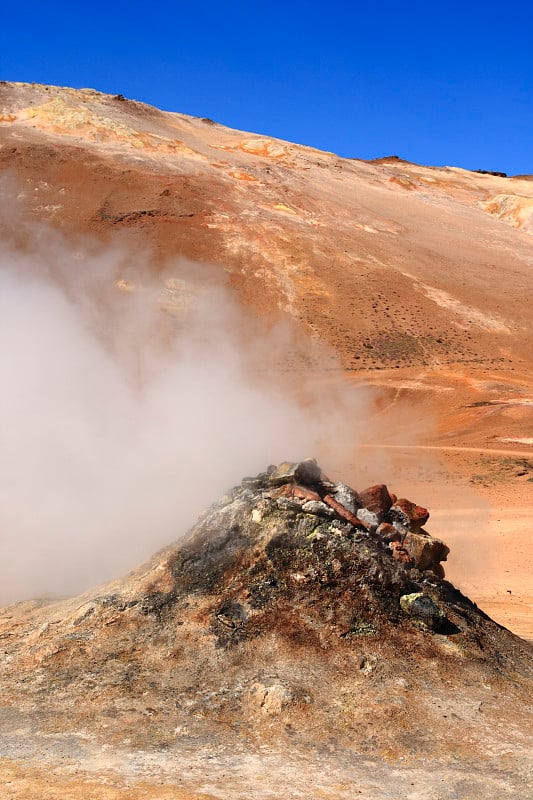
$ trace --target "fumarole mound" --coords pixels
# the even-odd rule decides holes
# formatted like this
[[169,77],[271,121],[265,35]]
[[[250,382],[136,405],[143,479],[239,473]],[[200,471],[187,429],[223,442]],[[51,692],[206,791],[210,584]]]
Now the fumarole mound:
[[479,759],[487,746],[512,753],[526,769],[530,742],[525,741],[532,686],[531,647],[489,618],[445,579],[442,565],[449,548],[423,530],[429,512],[379,485],[361,492],[327,479],[313,459],[294,464],[283,463],[241,483],[207,510],[186,539],[157,554],[150,563],[124,580],[63,603],[8,608],[2,619],[1,700],[4,711],[0,727],[21,730],[22,722],[47,736],[83,731],[110,745],[171,749],[189,742],[235,741],[250,747],[269,741],[297,747],[335,746],[348,752]]

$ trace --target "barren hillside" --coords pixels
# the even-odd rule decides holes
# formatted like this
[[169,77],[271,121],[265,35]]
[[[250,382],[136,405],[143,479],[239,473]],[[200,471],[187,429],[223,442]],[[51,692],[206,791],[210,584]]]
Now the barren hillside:
[[[185,545],[176,542],[133,575],[70,601],[22,603],[2,611],[2,773],[9,798],[50,797],[163,798],[266,797],[407,797],[413,800],[527,797],[531,784],[530,744],[531,650],[518,636],[533,639],[533,595],[530,535],[533,513],[533,182],[530,176],[509,177],[448,167],[419,166],[393,156],[365,162],[246,132],[96,91],[0,82],[0,241],[12,251],[26,252],[28,227],[43,223],[76,248],[126,243],[126,252],[145,253],[163,322],[198,301],[194,280],[168,280],[168,263],[185,258],[193,276],[206,264],[247,313],[233,334],[238,342],[262,334],[266,344],[281,320],[290,332],[274,365],[252,365],[302,405],[301,425],[324,389],[341,404],[346,386],[369,390],[364,419],[345,422],[341,434],[348,444],[333,480],[318,478],[299,497],[292,479],[273,485],[270,470],[232,490],[195,527]],[[451,546],[445,581],[437,563],[420,567],[402,541],[375,539],[372,530],[326,502],[341,478],[359,489],[378,480],[432,508],[431,534]],[[111,291],[145,302],[125,263],[122,273],[112,276]],[[422,602],[422,617],[409,614],[409,602]],[[68,262],[75,280],[81,261]],[[70,283],[59,269],[53,280]]]
[[[151,247],[150,260],[154,273],[174,256],[216,264],[244,304],[260,315],[279,313],[293,320],[305,338],[317,337],[333,346],[342,370],[322,372],[319,365],[292,364],[297,381],[303,370],[318,383],[363,384],[378,387],[377,413],[386,416],[393,407],[411,421],[417,417],[433,420],[422,441],[410,439],[410,426],[396,444],[433,446],[440,452],[402,452],[402,470],[410,469],[410,481],[425,472],[430,455],[444,465],[444,473],[431,464],[437,482],[453,475],[477,491],[518,509],[518,536],[522,528],[521,517],[532,504],[533,405],[531,285],[533,264],[532,233],[533,183],[530,176],[502,177],[449,167],[423,167],[392,157],[368,163],[224,127],[208,119],[193,118],[94,91],[5,82],[0,85],[0,168],[15,181],[13,205],[61,229],[68,236],[88,232],[109,243],[119,235],[140,248]],[[524,546],[519,543],[512,566],[530,572]],[[498,586],[499,603],[506,600],[506,587]]]

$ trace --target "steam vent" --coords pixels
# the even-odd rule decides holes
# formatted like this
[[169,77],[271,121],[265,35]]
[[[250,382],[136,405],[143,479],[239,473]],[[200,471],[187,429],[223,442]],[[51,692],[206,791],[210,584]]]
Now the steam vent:
[[[429,511],[377,484],[361,492],[327,478],[313,459],[283,464],[244,480],[207,510],[186,538],[155,555],[151,562],[122,580],[68,601],[14,605],[0,616],[0,705],[0,740],[23,753],[45,752],[59,763],[91,763],[95,748],[113,748],[113,763],[144,763],[139,753],[156,752],[161,773],[170,765],[203,759],[198,781],[209,758],[229,772],[255,752],[271,791],[256,796],[272,797],[289,773],[281,775],[279,787],[264,764],[265,751],[305,765],[319,751],[323,766],[334,751],[337,769],[368,771],[372,781],[392,758],[399,766],[390,794],[367,787],[365,797],[398,797],[402,769],[424,762],[424,784],[437,792],[446,774],[455,787],[467,780],[468,793],[420,793],[420,798],[496,796],[503,786],[526,798],[531,751],[528,737],[532,679],[531,646],[491,620],[445,579],[442,565],[449,552],[446,545],[425,531]],[[324,786],[323,797],[353,797],[349,778],[346,791]],[[496,767],[489,753],[503,754]],[[437,760],[439,771],[427,768]]]

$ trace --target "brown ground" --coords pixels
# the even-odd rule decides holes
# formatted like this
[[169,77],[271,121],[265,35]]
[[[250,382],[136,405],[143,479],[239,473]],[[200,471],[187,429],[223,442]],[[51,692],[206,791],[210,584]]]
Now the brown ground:
[[[54,796],[76,796],[103,783],[109,797],[156,797],[175,790],[177,797],[298,797],[311,791],[319,797],[353,798],[355,786],[364,797],[425,799],[497,796],[527,796],[531,760],[529,727],[532,677],[531,646],[492,621],[431,569],[413,569],[396,560],[377,538],[320,514],[299,513],[279,502],[280,491],[265,474],[236,488],[210,508],[186,540],[168,547],[128,577],[66,601],[46,604],[28,603],[5,609],[0,618],[3,657],[0,662],[0,739],[8,788],[14,798],[30,788]],[[417,586],[436,601],[447,617],[429,630],[399,608],[398,600]]]
[[[359,486],[366,471],[370,482],[382,480],[431,508],[430,530],[452,546],[446,574],[495,619],[523,637],[533,639],[533,588],[529,536],[533,506],[533,365],[531,292],[532,280],[533,184],[529,178],[500,178],[453,168],[424,167],[391,159],[367,163],[247,133],[93,92],[3,82],[0,86],[0,168],[14,179],[20,205],[30,215],[60,228],[67,237],[82,232],[110,242],[118,233],[135,246],[152,247],[154,275],[175,255],[219,265],[242,302],[261,315],[287,315],[305,336],[317,335],[337,352],[341,366],[333,373],[311,372],[311,381],[361,384],[377,388],[371,435],[348,464],[338,464],[339,475]],[[450,764],[430,776],[421,764],[358,763],[355,768],[323,753],[319,762],[295,751],[296,764],[274,750],[272,763],[242,753],[232,762],[231,754],[192,748],[184,760],[195,775],[182,795],[173,761],[129,773],[117,754],[102,757],[99,747],[86,743],[78,759],[68,753],[65,764],[39,765],[47,746],[41,741],[28,750],[27,761],[3,761],[4,795],[9,798],[84,797],[134,798],[279,796],[280,790],[295,798],[318,782],[317,796],[364,797],[463,798],[481,796],[481,787],[462,785]],[[498,753],[503,777],[485,788],[484,797],[526,796],[524,786],[505,781],[506,753]],[[218,778],[213,784],[201,777],[205,763],[215,763]],[[397,773],[389,796],[379,769]],[[327,787],[319,765],[331,771]],[[299,786],[289,775],[307,775]],[[219,776],[229,775],[230,787]]]

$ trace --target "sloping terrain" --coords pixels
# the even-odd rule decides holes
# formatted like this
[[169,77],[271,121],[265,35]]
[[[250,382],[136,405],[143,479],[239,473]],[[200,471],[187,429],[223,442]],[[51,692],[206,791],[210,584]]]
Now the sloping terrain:
[[296,798],[312,787],[320,797],[354,797],[354,787],[366,797],[395,797],[400,784],[412,799],[529,795],[531,768],[532,648],[490,619],[441,576],[448,548],[420,527],[428,518],[427,510],[389,494],[384,485],[359,493],[322,475],[312,460],[298,465],[284,464],[242,482],[208,510],[183,543],[170,546],[126,579],[70,601],[41,607],[7,609],[2,620],[2,736],[4,756],[49,765],[51,786],[69,791],[69,776],[107,774],[119,788],[160,782],[200,797],[278,797],[280,790]]
[[[0,82],[0,170],[11,179],[3,188],[10,208],[57,227],[68,237],[88,233],[105,242],[126,241],[145,253],[155,278],[176,255],[215,265],[243,303],[264,318],[277,313],[293,321],[301,337],[330,343],[341,362],[336,373],[318,362],[287,359],[297,383],[303,372],[320,386],[363,384],[376,387],[380,399],[375,412],[384,423],[381,443],[372,431],[371,447],[391,443],[386,422],[392,410],[405,420],[405,434],[393,438],[393,444],[439,447],[431,453],[445,465],[445,482],[451,473],[482,495],[481,504],[497,494],[504,506],[517,508],[527,517],[533,504],[533,438],[532,309],[528,299],[532,287],[531,176],[503,177],[447,167],[422,167],[391,156],[368,163],[249,133],[231,130],[210,120],[164,112],[144,104],[93,91]],[[427,452],[401,452],[401,469],[410,483],[427,473]],[[516,544],[515,568],[527,575],[527,548],[520,523],[513,525],[520,542],[507,541],[506,552]],[[509,601],[505,586],[492,584],[499,604]],[[171,290],[174,304],[188,290],[180,283]],[[11,224],[10,234],[24,243],[25,230]],[[357,478],[356,464],[345,464],[349,477]],[[418,437],[415,422],[430,420]],[[131,291],[127,273],[120,285]]]
[[[325,361],[319,349],[287,351],[270,380],[292,384],[297,397],[303,377],[316,393],[358,384],[373,388],[372,417],[354,439],[353,456],[337,467],[347,482],[361,487],[372,453],[372,480],[383,480],[434,508],[432,533],[452,546],[447,576],[495,618],[526,638],[533,638],[530,532],[533,509],[533,348],[532,344],[533,182],[530,176],[504,177],[448,167],[425,167],[393,157],[364,162],[246,132],[96,91],[0,82],[0,187],[6,212],[0,216],[0,239],[25,251],[28,220],[53,226],[69,241],[125,242],[131,251],[145,252],[151,273],[172,311],[195,301],[187,281],[168,282],[168,264],[179,257],[218,268],[221,279],[255,319],[288,321],[297,340],[331,346]],[[6,609],[1,623],[3,774],[8,797],[279,797],[405,797],[423,800],[529,796],[531,783],[531,651],[528,645],[494,623],[437,572],[402,566],[389,546],[337,514],[303,510],[300,497],[277,495],[266,474],[235,489],[201,520],[183,547],[175,544],[126,580],[62,603],[26,603]],[[445,615],[433,626],[409,617],[400,598],[423,593]],[[125,265],[114,286],[134,296],[137,290]],[[221,547],[204,571],[206,551],[220,534]]]
[[[36,217],[58,226],[67,234],[88,231],[108,241],[119,233],[141,246],[151,245],[154,270],[176,255],[220,265],[244,303],[264,314],[276,309],[291,316],[306,333],[333,345],[344,369],[356,379],[387,385],[386,391],[422,394],[431,405],[451,411],[440,416],[446,432],[473,435],[475,444],[485,444],[489,434],[503,439],[524,438],[524,420],[530,424],[532,388],[531,307],[525,300],[531,288],[532,244],[530,233],[533,184],[527,177],[505,178],[453,168],[422,167],[393,158],[368,163],[230,129],[206,119],[192,118],[89,90],[6,83],[0,84],[0,168],[17,179],[18,203]],[[468,412],[468,400],[479,403]]]
[[[527,320],[522,301],[531,262],[531,240],[526,236],[533,193],[531,181],[481,175],[457,169],[425,168],[392,159],[366,163],[227,129],[223,126],[93,92],[6,84],[2,88],[2,164],[29,181],[24,193],[33,211],[74,230],[86,228],[102,234],[131,227],[166,253],[213,260],[231,271],[243,294],[260,305],[270,303],[288,310],[337,345],[347,366],[355,368],[415,363],[447,363],[471,357],[499,366],[507,364],[503,350],[509,344],[514,358],[531,353],[515,339]],[[509,197],[519,216],[509,218],[515,229],[497,223],[487,210],[501,217],[502,197]]]

